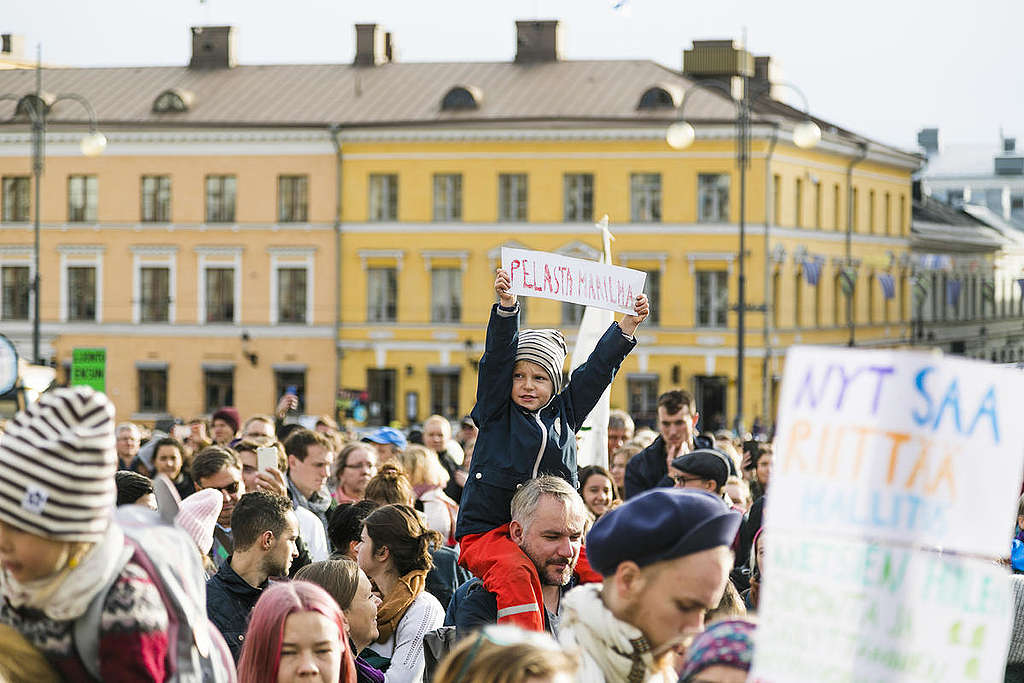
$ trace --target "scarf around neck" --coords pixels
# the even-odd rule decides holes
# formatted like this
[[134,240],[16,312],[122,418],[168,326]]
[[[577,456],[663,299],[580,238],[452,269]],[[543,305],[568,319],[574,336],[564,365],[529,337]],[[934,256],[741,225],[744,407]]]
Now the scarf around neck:
[[562,629],[571,633],[582,652],[594,660],[603,673],[606,681],[626,681],[630,683],[641,683],[657,672],[658,667],[652,655],[649,642],[637,628],[619,620],[610,612],[601,600],[601,584],[585,584],[572,590],[565,596],[563,606]]
[[0,593],[15,608],[31,608],[41,611],[50,619],[57,621],[73,620],[84,614],[94,596],[105,586],[109,585],[115,573],[119,572],[133,552],[132,546],[125,544],[123,530],[112,520],[103,538],[89,548],[74,567],[70,566],[67,552],[60,563],[61,569],[50,576],[22,583],[10,576],[6,571],[0,572]]
[[413,602],[423,591],[425,587],[426,570],[414,570],[401,577],[388,595],[384,599],[378,610],[377,621],[379,636],[376,642],[383,643],[390,639],[401,620]]
[[332,500],[330,495],[324,491],[315,491],[308,499],[301,493],[289,476],[287,479],[287,485],[292,498],[297,504],[307,509],[321,517],[326,514]]

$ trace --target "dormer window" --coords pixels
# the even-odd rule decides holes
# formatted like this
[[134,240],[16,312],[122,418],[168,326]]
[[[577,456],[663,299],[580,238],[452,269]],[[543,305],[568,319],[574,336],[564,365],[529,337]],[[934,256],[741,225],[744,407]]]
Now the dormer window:
[[680,88],[668,85],[659,85],[647,89],[642,95],[637,108],[641,110],[666,109],[672,109],[678,107],[682,99],[682,91]]
[[478,109],[482,100],[482,93],[478,88],[471,86],[456,86],[447,92],[442,101],[441,105],[441,109],[446,111],[457,110],[469,110]]
[[176,113],[189,111],[194,101],[194,97],[192,93],[188,91],[179,89],[170,89],[161,93],[154,102],[152,110],[156,113]]

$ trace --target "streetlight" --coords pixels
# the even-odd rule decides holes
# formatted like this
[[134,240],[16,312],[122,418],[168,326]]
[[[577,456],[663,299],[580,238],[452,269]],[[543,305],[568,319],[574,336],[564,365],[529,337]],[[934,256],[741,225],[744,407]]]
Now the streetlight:
[[42,90],[41,50],[37,55],[36,80],[35,92],[26,95],[0,94],[0,101],[9,100],[18,101],[15,116],[27,115],[32,125],[32,139],[34,200],[34,275],[32,288],[34,300],[33,307],[33,363],[42,364],[40,349],[40,285],[41,177],[44,169],[45,151],[45,134],[47,119],[50,110],[57,102],[69,100],[78,102],[87,113],[89,120],[89,131],[80,142],[81,152],[86,156],[92,157],[103,153],[107,143],[106,137],[98,131],[96,114],[91,104],[83,96],[73,93],[68,93],[52,96]]
[[[751,98],[749,75],[743,74],[743,96],[738,99],[734,98],[730,90],[719,81],[705,80],[695,82],[690,89],[712,89],[724,94],[736,107],[736,157],[740,175],[738,271],[737,334],[736,414],[735,423],[737,433],[742,436],[744,429],[743,419],[745,340],[746,286],[745,263],[746,173],[750,157],[750,117],[751,103],[768,93],[767,88]],[[806,97],[797,87],[787,83],[771,84],[791,88],[803,99],[805,120],[794,126],[792,140],[800,148],[812,148],[821,140],[821,129],[810,119]],[[696,131],[683,115],[688,98],[684,96],[680,107],[679,120],[666,129],[666,141],[672,148],[681,149],[689,146],[696,139]],[[750,307],[768,314],[767,306]]]

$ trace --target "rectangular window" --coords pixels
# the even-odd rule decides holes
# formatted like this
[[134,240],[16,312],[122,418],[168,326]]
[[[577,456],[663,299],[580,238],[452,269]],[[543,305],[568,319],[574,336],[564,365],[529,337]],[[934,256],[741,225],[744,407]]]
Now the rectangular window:
[[97,312],[96,270],[95,266],[68,266],[67,271],[67,283],[68,321],[95,321]]
[[821,182],[819,181],[814,183],[814,227],[819,230],[822,228],[822,193]]
[[236,177],[232,175],[206,176],[206,223],[235,222],[236,200]]
[[0,319],[7,320],[28,320],[30,295],[32,288],[30,277],[30,268],[26,266],[12,266],[8,265],[0,267],[0,286],[2,286],[2,299],[0,299]]
[[398,183],[398,174],[370,174],[369,181],[369,220],[377,222],[382,221],[397,221]]
[[161,176],[142,176],[141,185],[141,222],[171,222],[171,182],[169,176],[163,175]]
[[462,174],[435,174],[433,178],[433,221],[462,221]]
[[636,222],[661,222],[661,173],[632,173],[631,178],[631,221]]
[[278,323],[303,324],[307,322],[307,282],[308,272],[305,267],[277,268],[278,310]]
[[385,369],[369,368],[367,372],[367,423],[371,425],[390,425],[393,420],[398,419],[396,408],[396,398],[397,374],[395,369]]
[[527,174],[499,174],[499,200],[498,217],[500,221],[526,222],[527,218]]
[[647,272],[645,291],[647,295],[650,307],[650,313],[646,322],[650,325],[659,325],[660,321],[661,301],[660,302],[661,274],[661,270],[648,270]]
[[870,234],[874,234],[876,230],[876,210],[875,191],[870,189],[868,199],[868,231]]
[[278,177],[278,222],[306,222],[308,218],[308,175],[283,175]]
[[795,181],[795,193],[794,197],[795,203],[795,219],[794,224],[796,228],[803,227],[803,179],[798,177]]
[[696,300],[697,304],[696,319],[698,327],[726,327],[728,306],[728,275],[726,271],[697,271],[696,276]]
[[698,222],[729,222],[729,196],[730,176],[726,174],[698,174]]
[[30,176],[5,176],[2,180],[2,222],[28,222],[30,218]]
[[450,323],[459,322],[461,318],[462,282],[462,271],[457,268],[432,268],[431,273],[431,285],[432,289],[431,308],[431,322]]
[[585,310],[585,306],[568,302],[561,302],[561,318],[563,327],[578,326],[582,321]]
[[891,216],[892,209],[891,196],[890,192],[886,192],[884,196],[884,210],[883,223],[885,234],[887,235],[891,234],[892,225]]
[[780,224],[781,209],[781,190],[782,180],[780,175],[776,174],[773,175],[772,196],[772,215],[771,220],[773,224],[778,225]]
[[841,210],[841,193],[840,186],[837,182],[833,188],[833,228],[836,232],[842,230],[843,224]]
[[235,273],[234,268],[221,268],[207,267],[205,271],[206,298],[205,302],[206,310],[206,323],[234,323],[234,281]]
[[296,413],[301,414],[305,413],[306,407],[306,371],[302,369],[279,369],[274,371],[276,390],[275,396],[281,396],[293,388],[298,400],[298,405],[295,410]]
[[[212,413],[225,405],[234,405],[234,395],[233,391],[234,369],[205,369],[204,374],[204,384],[205,412]],[[280,391],[277,395],[281,395]]]
[[372,322],[395,322],[397,318],[397,268],[368,268],[367,273],[367,321]]
[[594,178],[593,174],[586,173],[564,174],[564,222],[593,221]]
[[637,375],[627,377],[627,388],[629,411],[637,427],[646,426],[657,429],[657,413],[658,383],[657,376]]
[[170,287],[170,268],[159,267],[140,267],[140,321],[145,323],[156,322],[168,322],[171,298]]
[[68,179],[68,222],[97,222],[98,191],[98,178],[93,175],[70,175]]
[[459,406],[459,394],[460,376],[457,372],[430,372],[430,388],[431,412],[449,419],[455,419],[460,415]]
[[138,411],[142,413],[167,413],[167,368],[158,369],[138,369],[138,376],[139,396],[138,403]]

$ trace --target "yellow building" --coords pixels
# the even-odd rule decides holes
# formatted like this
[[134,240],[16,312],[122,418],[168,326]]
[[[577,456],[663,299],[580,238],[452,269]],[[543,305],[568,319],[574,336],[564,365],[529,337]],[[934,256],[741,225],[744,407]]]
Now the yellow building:
[[[594,220],[609,215],[616,263],[647,271],[653,311],[612,389],[612,403],[650,420],[658,393],[677,385],[693,390],[709,425],[735,414],[739,177],[735,156],[735,102],[713,88],[693,86],[697,78],[713,78],[730,88],[736,76],[720,64],[722,54],[750,67],[751,95],[769,90],[767,62],[719,41],[694,44],[681,73],[649,61],[562,61],[556,22],[520,22],[517,59],[509,63],[400,64],[391,60],[391,38],[372,25],[358,26],[354,65],[234,66],[230,28],[196,30],[191,66],[126,69],[46,69],[43,89],[77,91],[93,103],[110,144],[104,156],[90,160],[74,153],[82,114],[63,102],[50,112],[42,208],[42,328],[47,356],[61,366],[76,347],[101,346],[108,351],[108,384],[122,418],[199,415],[232,400],[244,414],[269,410],[284,387],[298,385],[308,414],[330,413],[337,406],[368,423],[414,422],[435,411],[455,417],[471,410],[500,247],[507,244],[595,259],[601,244]],[[767,96],[752,100],[751,155],[746,181],[747,312],[745,416],[768,415],[785,348],[796,342],[892,346],[906,342],[910,317],[907,279],[911,176],[920,158],[825,124],[821,144],[807,151],[789,141],[803,114]],[[26,351],[31,329],[28,281],[32,252],[29,137],[25,119],[0,127],[0,174],[5,182],[0,240],[0,329]],[[580,312],[573,306],[534,298],[524,303],[526,325],[561,327],[572,342]],[[696,141],[683,151],[667,146],[664,130],[681,115],[695,124]],[[0,72],[0,92],[33,92],[32,72]],[[842,292],[843,271],[855,285],[849,300]]]

